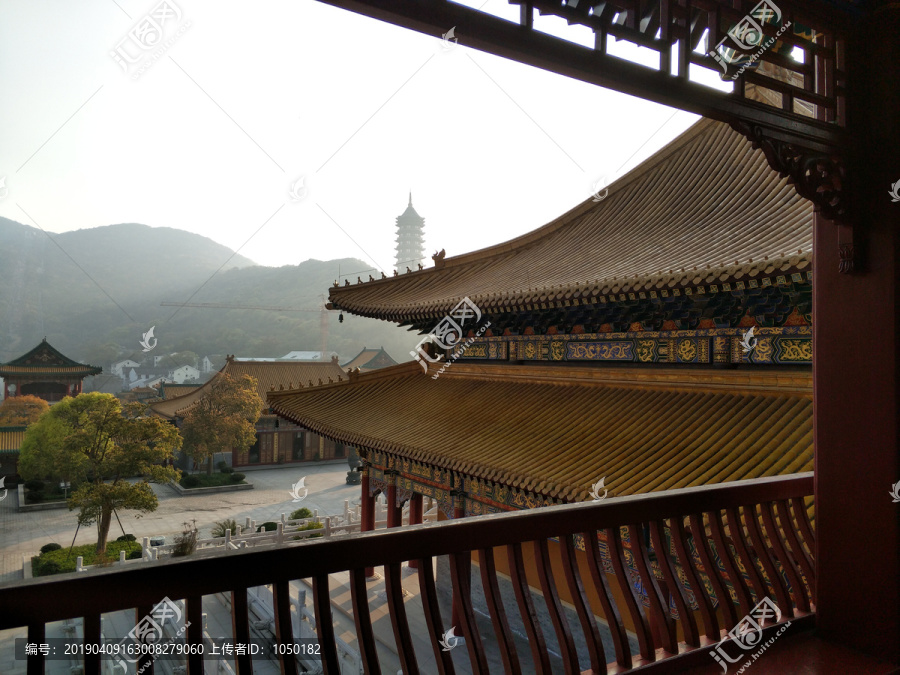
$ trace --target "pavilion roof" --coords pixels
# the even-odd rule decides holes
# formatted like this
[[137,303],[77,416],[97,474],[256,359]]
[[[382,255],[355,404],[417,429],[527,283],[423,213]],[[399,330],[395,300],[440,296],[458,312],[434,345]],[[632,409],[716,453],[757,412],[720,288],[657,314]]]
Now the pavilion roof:
[[332,306],[358,314],[404,323],[442,317],[466,295],[483,310],[523,309],[527,306],[570,305],[610,293],[694,286],[802,270],[811,267],[813,206],[770,168],[761,150],[757,150],[741,135],[723,123],[703,119],[656,154],[610,186],[606,197],[597,203],[592,197],[548,224],[513,240],[467,254],[435,260],[436,267],[329,290]]
[[63,375],[71,377],[83,377],[102,373],[102,368],[80,363],[75,361],[64,355],[47,342],[46,337],[39,344],[27,353],[6,363],[0,364],[0,377],[7,377],[19,375]]
[[436,380],[424,375],[416,361],[349,377],[349,381],[267,394],[274,412],[319,434],[341,442],[390,453],[479,478],[569,501],[587,499],[591,485],[605,476],[606,488],[617,496],[811,470],[813,465],[812,383],[809,371],[712,371],[707,370],[525,366],[456,363]]
[[301,383],[337,381],[347,379],[347,375],[336,362],[272,361],[241,361],[230,357],[223,368],[207,382],[188,394],[151,404],[151,410],[162,417],[171,418],[182,416],[213,387],[218,377],[223,374],[238,378],[246,374],[257,379],[257,391],[264,402],[270,388],[297,386]]

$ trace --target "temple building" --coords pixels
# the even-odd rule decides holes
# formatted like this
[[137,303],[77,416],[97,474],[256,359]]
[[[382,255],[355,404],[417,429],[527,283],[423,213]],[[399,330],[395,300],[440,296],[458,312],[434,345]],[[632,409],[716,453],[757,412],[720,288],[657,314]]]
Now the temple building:
[[24,395],[33,395],[52,403],[59,402],[66,396],[74,396],[81,393],[84,377],[101,374],[102,368],[76,362],[63,354],[48,343],[45,337],[37,346],[27,353],[6,363],[0,364],[0,377],[4,381],[3,398]]
[[[275,414],[332,440],[355,445],[365,463],[362,485],[364,527],[377,493],[388,497],[389,525],[400,525],[399,509],[409,501],[410,523],[421,522],[423,496],[435,499],[445,519],[809,471],[813,469],[812,345],[812,206],[769,169],[763,154],[724,124],[704,119],[612,186],[603,202],[587,201],[543,227],[506,243],[452,258],[436,256],[434,268],[330,290],[332,308],[394,322],[436,336],[413,352],[417,360],[367,373],[351,371],[347,380],[267,394]],[[605,568],[611,573],[609,555],[600,536]],[[737,179],[744,187],[738,194],[727,189]]]
[[342,368],[346,370],[365,372],[398,364],[382,347],[375,349],[369,349],[364,347],[363,350],[347,363],[342,364]]
[[[213,387],[218,377],[226,375],[236,378],[249,375],[257,380],[257,391],[264,401],[268,391],[274,388],[289,388],[302,383],[326,383],[348,379],[335,358],[327,363],[290,360],[265,361],[261,360],[242,360],[229,355],[224,367],[202,386],[196,386],[188,393],[170,397],[170,393],[178,391],[167,383],[160,392],[166,399],[150,404],[151,412],[180,426],[185,413]],[[279,420],[266,405],[256,425],[257,439],[253,446],[244,452],[232,451],[231,463],[234,467],[339,459],[346,458],[349,449],[343,442],[325,438],[302,427]]]
[[425,261],[424,246],[424,219],[414,209],[410,192],[408,207],[396,220],[397,231],[396,248],[396,259],[395,266],[397,271],[402,273],[408,268],[416,271]]

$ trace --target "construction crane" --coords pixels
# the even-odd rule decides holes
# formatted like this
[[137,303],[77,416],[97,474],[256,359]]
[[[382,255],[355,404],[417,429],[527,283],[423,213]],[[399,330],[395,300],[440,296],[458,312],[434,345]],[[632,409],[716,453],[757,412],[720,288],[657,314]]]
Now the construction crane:
[[323,362],[326,360],[328,331],[328,313],[324,294],[318,296],[322,302],[320,309],[310,309],[283,307],[214,303],[203,303],[161,302],[161,306],[200,308],[215,309],[236,309],[289,312],[318,312],[320,316],[320,349]]

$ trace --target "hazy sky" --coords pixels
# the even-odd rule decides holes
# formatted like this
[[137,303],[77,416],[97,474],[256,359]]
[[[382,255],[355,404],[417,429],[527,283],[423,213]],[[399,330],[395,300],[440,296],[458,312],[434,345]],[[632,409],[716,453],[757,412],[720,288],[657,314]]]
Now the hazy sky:
[[[405,209],[410,189],[416,209],[426,220],[426,256],[443,247],[450,256],[488,246],[536,228],[589,197],[597,180],[619,177],[692,124],[698,117],[542,71],[399,28],[309,0],[274,0],[263,2],[175,0],[162,7],[155,0],[0,0],[0,88],[5,98],[0,115],[0,169],[7,191],[0,190],[0,215],[54,232],[127,222],[179,228],[207,236],[264,265],[296,264],[309,258],[358,257],[391,273],[394,256],[394,219]],[[166,46],[142,52],[136,40],[153,41],[154,31],[140,31],[147,13],[159,17]],[[489,0],[482,9],[513,20],[519,10],[499,0]],[[535,24],[551,33],[565,28],[564,22],[546,18]],[[127,60],[161,51],[145,70]],[[565,34],[576,40],[590,39],[589,31],[574,27]],[[705,82],[719,83],[714,73],[697,69]]]

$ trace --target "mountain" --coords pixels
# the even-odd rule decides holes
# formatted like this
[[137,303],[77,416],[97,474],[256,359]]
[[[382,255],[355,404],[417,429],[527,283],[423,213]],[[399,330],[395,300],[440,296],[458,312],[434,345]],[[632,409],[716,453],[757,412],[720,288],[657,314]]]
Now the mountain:
[[[152,325],[158,342],[154,354],[189,351],[199,354],[232,354],[257,357],[280,356],[292,350],[320,350],[323,297],[340,270],[361,270],[370,266],[354,258],[329,261],[310,260],[294,266],[264,267],[203,236],[171,228],[153,228],[138,224],[123,224],[52,234],[0,217],[0,362],[15,358],[30,349],[44,336],[65,354],[108,369],[112,361],[128,357],[139,360],[145,356],[138,341]],[[327,312],[327,349],[349,359],[364,347],[384,346],[399,361],[418,340],[415,335],[386,322],[349,316],[340,324],[335,312]],[[159,306],[163,302],[217,303],[300,309],[307,311],[286,311]]]

